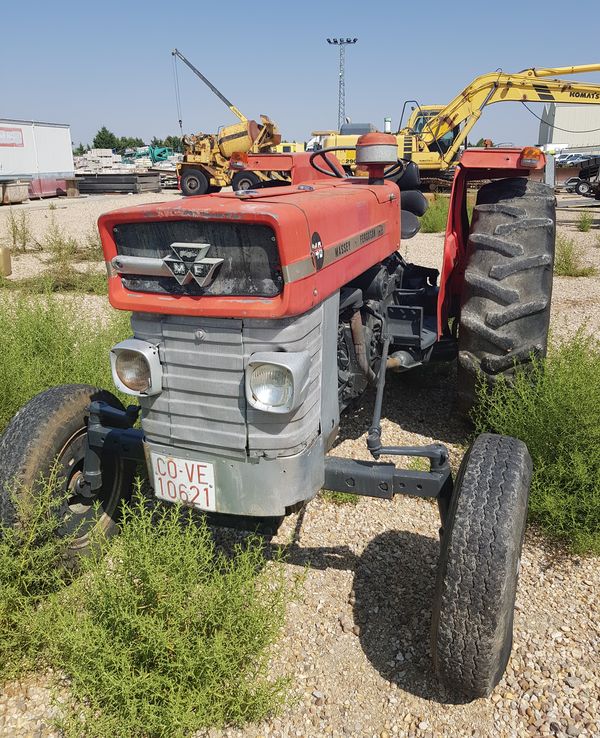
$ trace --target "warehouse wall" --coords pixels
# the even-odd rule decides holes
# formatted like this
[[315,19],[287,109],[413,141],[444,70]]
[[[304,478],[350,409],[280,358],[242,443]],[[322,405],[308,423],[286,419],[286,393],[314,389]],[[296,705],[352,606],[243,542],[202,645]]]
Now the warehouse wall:
[[595,152],[600,152],[600,105],[581,104],[577,105],[557,105],[553,103],[544,108],[539,130],[539,144],[566,144],[570,151]]

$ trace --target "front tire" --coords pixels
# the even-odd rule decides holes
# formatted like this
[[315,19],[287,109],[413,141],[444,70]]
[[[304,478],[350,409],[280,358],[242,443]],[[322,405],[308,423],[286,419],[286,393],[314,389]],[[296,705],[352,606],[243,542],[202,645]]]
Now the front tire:
[[555,198],[551,186],[521,178],[510,178],[491,182],[480,189],[469,236],[459,329],[458,352],[458,403],[464,412],[469,413],[477,401],[478,384],[481,379],[490,387],[502,376],[510,380],[518,367],[528,364],[533,356],[542,357],[546,355],[549,325],[555,239]]
[[77,494],[75,484],[82,471],[87,437],[88,408],[91,402],[101,400],[122,410],[122,404],[111,393],[86,385],[61,385],[40,393],[27,403],[13,418],[0,438],[0,520],[7,526],[17,525],[18,502],[23,495],[39,495],[44,483],[55,470],[58,482],[51,493],[60,498],[60,503],[53,512],[60,521],[58,535],[76,536],[71,545],[72,550],[84,549],[89,545],[91,535],[100,532],[108,536],[116,527],[123,502],[129,500],[135,464],[105,453],[102,460],[103,487],[90,498],[84,498]]
[[191,169],[186,169],[181,177],[181,191],[184,196],[190,196],[203,195],[208,192],[210,184],[208,178],[205,173],[198,169]]
[[511,652],[514,607],[522,545],[526,522],[528,496],[532,470],[532,462],[525,444],[515,438],[483,433],[475,441],[463,459],[451,501],[447,523],[443,531],[434,599],[432,623],[432,654],[435,671],[442,683],[451,691],[471,700],[488,695],[502,677]]

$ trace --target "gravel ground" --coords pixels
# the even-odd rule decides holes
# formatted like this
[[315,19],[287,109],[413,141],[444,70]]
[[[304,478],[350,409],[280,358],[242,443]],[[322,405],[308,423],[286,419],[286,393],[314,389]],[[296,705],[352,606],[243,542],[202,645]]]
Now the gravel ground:
[[[283,714],[262,724],[240,730],[210,731],[198,734],[204,738],[279,736],[427,737],[600,736],[600,573],[597,559],[574,557],[528,531],[523,553],[515,619],[514,649],[506,674],[489,699],[455,706],[431,675],[428,639],[432,596],[439,545],[437,508],[428,502],[399,497],[392,502],[362,499],[355,505],[337,505],[319,496],[300,514],[287,519],[272,545],[289,544],[286,566],[291,576],[305,570],[305,581],[298,600],[289,606],[285,633],[273,656],[273,672],[291,676],[293,701]],[[431,367],[416,375],[390,375],[384,410],[383,432],[386,443],[425,443],[436,440],[447,444],[456,462],[469,431],[453,413],[453,369]],[[47,738],[57,735],[50,726],[57,709],[46,677],[42,675],[4,686],[0,695],[0,736]],[[600,329],[600,277],[580,279],[556,278],[551,328],[558,338],[568,337],[582,324],[590,330]],[[340,455],[366,459],[365,435],[373,400],[369,394],[346,421],[335,452]],[[594,208],[595,222],[589,234],[576,230],[577,213],[559,211],[559,230],[582,244],[587,262],[600,268],[600,213]],[[444,238],[437,234],[419,234],[402,249],[409,260],[438,267]],[[86,218],[133,200],[119,196],[77,205]],[[74,207],[64,226],[85,232],[86,226]],[[104,298],[92,298],[90,305],[106,305]],[[136,196],[134,202],[158,199],[154,196]],[[236,533],[219,531],[219,538],[235,537]]]

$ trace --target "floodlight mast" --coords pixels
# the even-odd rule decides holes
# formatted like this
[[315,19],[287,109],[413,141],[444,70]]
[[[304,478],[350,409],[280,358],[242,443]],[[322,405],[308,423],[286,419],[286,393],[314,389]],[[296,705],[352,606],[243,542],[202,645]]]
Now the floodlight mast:
[[339,81],[338,104],[338,131],[341,130],[341,127],[345,121],[345,47],[348,45],[354,45],[359,40],[356,38],[343,38],[327,38],[327,44],[339,46]]

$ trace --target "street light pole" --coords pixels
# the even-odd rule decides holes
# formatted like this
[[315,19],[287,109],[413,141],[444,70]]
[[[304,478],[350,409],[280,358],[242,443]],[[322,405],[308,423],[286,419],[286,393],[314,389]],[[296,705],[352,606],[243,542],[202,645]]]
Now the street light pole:
[[327,38],[327,44],[339,46],[339,81],[338,104],[338,131],[345,122],[345,46],[356,44],[358,38]]

